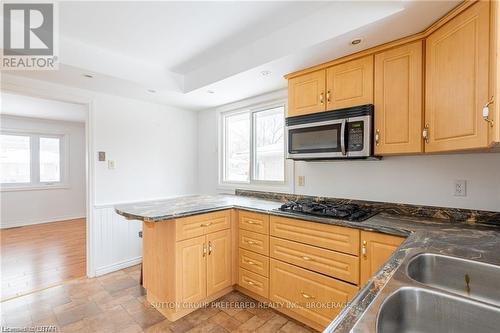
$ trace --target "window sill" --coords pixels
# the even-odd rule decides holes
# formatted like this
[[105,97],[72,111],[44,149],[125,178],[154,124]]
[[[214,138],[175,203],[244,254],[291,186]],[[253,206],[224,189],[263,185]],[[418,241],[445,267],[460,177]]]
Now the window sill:
[[219,183],[216,190],[221,193],[229,193],[229,192],[233,193],[237,189],[253,190],[257,191],[272,192],[277,192],[292,193],[293,189],[292,185],[288,183],[278,184],[259,184],[237,183]]
[[70,188],[69,184],[58,184],[54,185],[30,185],[22,186],[24,185],[14,186],[4,186],[0,185],[0,192],[5,192],[26,191],[34,191],[45,190],[66,189],[70,189]]

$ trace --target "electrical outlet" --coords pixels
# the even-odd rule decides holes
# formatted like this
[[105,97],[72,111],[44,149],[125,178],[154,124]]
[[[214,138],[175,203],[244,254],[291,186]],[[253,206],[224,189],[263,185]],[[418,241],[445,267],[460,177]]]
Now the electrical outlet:
[[305,176],[298,176],[298,186],[305,186]]
[[460,196],[465,197],[466,195],[466,180],[455,180],[454,187],[454,196]]
[[115,169],[116,165],[115,161],[113,160],[108,160],[108,169]]

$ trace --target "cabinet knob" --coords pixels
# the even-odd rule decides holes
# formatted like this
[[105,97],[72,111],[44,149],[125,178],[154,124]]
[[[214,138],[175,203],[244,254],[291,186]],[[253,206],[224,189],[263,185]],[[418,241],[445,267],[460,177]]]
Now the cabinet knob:
[[429,137],[430,128],[429,130],[429,124],[425,124],[424,128],[422,132],[422,135],[425,142],[426,143],[428,144],[430,140]]
[[492,128],[494,125],[494,124],[493,120],[489,119],[489,107],[493,102],[494,104],[494,97],[492,96],[488,102],[483,106],[482,113],[483,120],[485,120]]
[[306,299],[314,299],[315,297],[311,295],[309,295],[305,293],[302,291],[301,292],[302,297],[304,297]]

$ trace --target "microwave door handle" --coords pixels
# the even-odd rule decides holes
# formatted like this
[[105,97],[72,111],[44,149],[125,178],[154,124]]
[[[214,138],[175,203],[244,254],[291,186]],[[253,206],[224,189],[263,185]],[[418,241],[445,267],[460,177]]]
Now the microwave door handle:
[[341,124],[341,128],[340,139],[341,149],[342,155],[346,156],[346,148],[345,143],[346,145],[345,135],[346,125],[346,121],[347,120],[343,119]]

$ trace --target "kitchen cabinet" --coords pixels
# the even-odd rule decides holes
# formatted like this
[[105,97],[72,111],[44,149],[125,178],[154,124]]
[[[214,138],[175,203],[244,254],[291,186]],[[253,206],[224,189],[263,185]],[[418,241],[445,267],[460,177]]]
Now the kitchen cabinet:
[[143,249],[144,285],[147,290],[147,299],[150,304],[165,303],[170,306],[158,307],[159,311],[168,319],[173,321],[195,310],[199,306],[216,299],[232,290],[235,276],[233,261],[234,252],[232,248],[235,240],[231,229],[234,213],[231,209],[181,218],[172,221],[143,223]]
[[326,81],[326,92],[327,110],[332,110],[367,104],[373,104],[373,55],[370,55],[327,68]]
[[[277,260],[271,259],[270,272],[270,286],[269,297],[271,301],[280,304],[294,304],[287,310],[303,318],[313,327],[322,331],[326,327],[347,303],[352,299],[359,289],[359,288],[350,284],[282,262]],[[321,305],[331,304],[333,306],[318,306]]]
[[176,262],[177,270],[176,268],[177,291],[180,302],[188,304],[198,302],[204,299],[207,294],[207,287],[206,278],[207,274],[206,253],[206,236],[197,237],[176,243]]
[[462,150],[487,147],[489,143],[488,138],[488,123],[482,118],[482,110],[490,98],[488,90],[489,84],[489,22],[490,18],[489,13],[490,1],[478,1],[428,36],[426,40],[426,73],[425,140],[425,152],[433,152]]
[[364,285],[385,263],[404,240],[406,238],[374,232],[361,231],[361,246],[360,269],[360,286]]
[[290,79],[288,83],[288,101],[287,116],[289,117],[302,115],[325,111],[326,107],[325,98],[326,73],[325,69]]
[[208,296],[215,294],[220,291],[232,286],[232,269],[231,260],[232,256],[231,249],[231,230],[224,230],[206,235],[206,243],[208,248],[207,261],[207,280],[206,278],[207,292]]
[[424,150],[422,137],[423,121],[423,45],[422,41],[418,41],[381,52],[375,55],[374,94],[375,120],[375,155],[382,155],[420,153]]

